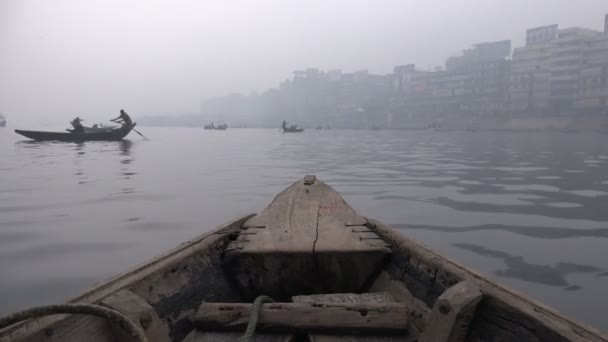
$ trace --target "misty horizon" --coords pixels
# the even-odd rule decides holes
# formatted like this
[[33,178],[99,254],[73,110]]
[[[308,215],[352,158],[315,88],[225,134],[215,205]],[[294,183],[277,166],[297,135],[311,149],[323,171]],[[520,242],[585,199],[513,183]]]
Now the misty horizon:
[[469,0],[456,3],[408,1],[404,2],[338,1],[328,3],[317,1],[302,3],[275,1],[223,4],[188,1],[170,2],[69,2],[7,1],[0,3],[0,91],[0,111],[15,123],[62,123],[78,114],[93,122],[116,117],[121,107],[136,117],[198,113],[202,100],[232,93],[262,92],[291,77],[294,70],[307,68],[340,69],[346,72],[365,69],[374,74],[389,74],[395,65],[412,64],[425,71],[444,64],[445,60],[476,43],[510,39],[514,48],[524,45],[525,29],[557,23],[561,28],[576,26],[600,30],[607,7],[603,1],[537,1],[532,4],[521,1],[504,2]]

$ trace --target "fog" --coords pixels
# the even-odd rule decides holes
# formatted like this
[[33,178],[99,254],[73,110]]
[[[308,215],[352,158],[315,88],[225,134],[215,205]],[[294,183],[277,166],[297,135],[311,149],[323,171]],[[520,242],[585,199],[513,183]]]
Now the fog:
[[390,73],[394,65],[413,63],[422,69],[443,65],[445,59],[478,42],[512,39],[514,48],[523,44],[525,28],[557,23],[561,27],[576,26],[601,29],[608,4],[605,0],[526,0],[492,1],[487,0],[367,1],[291,1],[279,0],[257,1],[81,1],[7,0],[0,2],[0,111],[17,123],[59,123],[78,115],[96,120],[115,116],[122,107],[134,115],[177,115],[198,112],[201,100],[228,93],[262,91],[291,76],[293,70],[309,67],[350,71],[364,69],[380,74]]

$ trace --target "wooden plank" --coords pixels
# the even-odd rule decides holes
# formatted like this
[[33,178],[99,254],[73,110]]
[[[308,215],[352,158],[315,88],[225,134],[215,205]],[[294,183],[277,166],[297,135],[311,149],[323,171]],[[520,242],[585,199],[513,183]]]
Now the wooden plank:
[[474,282],[468,281],[463,281],[450,288],[439,297],[434,306],[425,330],[422,333],[419,340],[421,342],[464,342],[468,332],[469,326],[473,319],[478,303],[482,300],[483,296],[479,288]]
[[[162,319],[173,317],[172,335],[179,338],[185,336],[180,330],[183,321],[188,320],[188,309],[193,313],[202,300],[226,300],[237,296],[226,281],[219,265],[219,256],[215,256],[217,245],[228,237],[224,232],[238,230],[251,215],[247,215],[229,222],[212,231],[207,232],[148,262],[107,282],[93,287],[67,302],[96,303],[113,293],[125,289],[130,290],[150,303]],[[98,342],[115,341],[115,336],[105,320],[94,317],[77,315],[56,315],[16,324],[0,331],[0,342],[33,341],[57,341],[74,342],[79,341]],[[202,279],[207,279],[206,284],[201,284]],[[210,273],[214,279],[209,279]],[[218,261],[212,261],[216,257]]]
[[368,291],[378,292],[387,291],[395,301],[406,304],[410,312],[411,322],[418,331],[423,331],[426,325],[426,323],[431,312],[431,309],[424,302],[413,296],[402,282],[392,280],[387,272],[383,271],[372,285]]
[[258,215],[248,220],[243,227],[265,227],[256,230],[254,235],[240,235],[229,244],[224,256],[224,270],[233,277],[238,288],[244,295],[244,300],[252,300],[260,294],[268,295],[276,300],[285,301],[298,294],[341,292],[359,292],[365,290],[391,250],[374,232],[368,230],[357,232],[346,223],[365,226],[366,220],[358,215],[342,198],[338,193],[320,181],[309,182],[298,181],[276,196],[272,203]]
[[[160,319],[155,310],[144,300],[130,291],[126,290],[121,290],[105,298],[101,301],[101,305],[112,308],[120,312],[126,316],[132,321],[139,325],[145,333],[149,342],[171,342],[169,329],[166,323]],[[113,327],[116,335],[121,336],[121,340],[126,341],[131,341],[130,337],[125,335],[122,329],[118,329],[117,327]]]
[[[181,342],[239,342],[243,336],[243,332],[210,332],[194,330]],[[295,340],[293,335],[287,334],[255,333],[252,340],[254,342],[291,342]]]
[[317,181],[307,186],[304,181],[299,181],[280,193],[264,211],[246,222],[243,226],[266,226],[265,230],[261,228],[253,239],[252,237],[241,253],[249,252],[253,253],[282,252],[296,253],[300,252],[311,253],[313,249],[317,252],[330,251],[356,251],[383,250],[379,248],[370,248],[367,243],[360,241],[352,231],[346,227],[346,223],[362,226],[367,222],[361,217],[344,201],[340,195],[324,183]]
[[369,220],[369,226],[379,235],[392,245],[393,253],[387,269],[392,279],[403,283],[415,298],[432,305],[443,291],[461,281],[470,280],[476,282],[484,295],[484,299],[478,308],[477,316],[470,327],[468,341],[599,341],[608,342],[608,335],[587,325],[566,317],[552,308],[512,289],[508,289],[485,276],[439,254],[402,235],[396,230],[376,220]]
[[416,337],[407,335],[401,336],[379,335],[323,335],[315,334],[308,336],[309,341],[314,342],[417,342]]
[[[395,299],[387,292],[377,292],[375,293],[367,293],[357,294],[347,293],[325,294],[319,294],[303,296],[294,296],[292,301],[300,303],[365,303],[367,304],[394,303]],[[358,336],[349,335],[308,334],[309,340],[317,342],[347,342],[351,341],[364,342],[396,342],[415,341],[415,334],[413,335],[409,332],[405,334],[391,335],[356,335]]]
[[[376,304],[316,303],[271,303],[262,305],[259,316],[258,327],[259,331],[286,332],[316,332],[347,333],[358,332],[371,333],[375,332],[390,333],[406,333],[408,325],[408,313],[405,305],[393,303]],[[252,304],[238,303],[202,303],[194,318],[194,325],[201,330],[244,330],[249,321]]]
[[386,292],[377,292],[373,293],[364,293],[360,294],[348,293],[320,294],[293,296],[292,298],[293,302],[298,303],[366,303],[370,304],[375,303],[392,303],[396,302],[390,294]]

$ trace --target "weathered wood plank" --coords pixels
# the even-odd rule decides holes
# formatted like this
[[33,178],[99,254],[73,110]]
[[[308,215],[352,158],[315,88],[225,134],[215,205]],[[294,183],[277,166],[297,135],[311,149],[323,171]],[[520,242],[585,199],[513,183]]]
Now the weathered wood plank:
[[230,274],[247,300],[252,300],[260,294],[265,294],[277,300],[287,301],[291,296],[299,294],[345,292],[361,292],[368,286],[374,275],[378,272],[390,251],[387,244],[369,229],[358,231],[352,226],[361,227],[366,224],[366,220],[358,215],[333,189],[319,181],[309,182],[299,181],[280,193],[264,211],[246,222],[243,227],[265,227],[255,229],[256,235],[240,235],[229,244],[224,256],[224,270]]
[[420,342],[464,342],[468,332],[469,326],[473,319],[478,303],[482,300],[483,296],[479,288],[474,282],[468,281],[463,281],[450,288],[439,297],[434,306],[426,326],[419,339]]
[[412,295],[431,306],[444,290],[465,279],[475,281],[484,295],[484,300],[478,308],[477,314],[469,329],[468,341],[608,341],[608,335],[592,327],[563,316],[555,310],[512,289],[508,289],[485,276],[440,255],[401,234],[396,230],[375,220],[369,220],[369,226],[379,235],[392,245],[393,253],[387,269],[392,279],[403,282]]
[[[239,229],[252,215],[248,215],[229,222],[212,231],[206,233],[144,264],[109,281],[92,288],[67,302],[97,303],[114,292],[124,289],[130,290],[150,303],[162,319],[180,317],[180,319],[172,321],[170,326],[172,337],[180,337],[180,323],[188,317],[179,311],[189,309],[180,300],[187,300],[193,313],[200,302],[208,298],[212,300],[228,300],[228,298],[238,298],[225,280],[219,264],[219,256],[214,256],[218,261],[212,264],[209,255],[214,254],[218,244],[227,238],[225,232]],[[78,315],[54,315],[13,325],[0,331],[0,342],[35,341],[61,341],[70,342],[75,341],[101,342],[114,341],[115,336],[107,323],[103,319]],[[214,281],[200,284],[201,280],[207,280],[213,272],[217,272]],[[196,284],[209,286],[202,290]]]
[[310,253],[314,250],[318,252],[345,251],[363,251],[378,250],[386,252],[380,248],[371,248],[366,242],[362,242],[347,224],[363,226],[367,221],[358,215],[342,198],[337,192],[321,182],[317,182],[307,185],[303,181],[299,181],[280,193],[267,208],[258,215],[245,222],[244,227],[257,227],[264,226],[264,229],[259,229],[255,237],[248,237],[248,242],[240,253],[266,253],[271,252]]
[[[257,330],[277,332],[320,332],[343,333],[361,332],[370,333],[376,332],[389,333],[406,333],[408,326],[408,313],[405,305],[393,303],[375,304],[318,303],[272,303],[263,305],[260,312]],[[249,321],[252,304],[238,303],[203,303],[195,315],[194,323],[197,328],[203,330],[244,330]]]
[[[243,332],[209,332],[194,330],[181,342],[239,342],[243,335]],[[254,342],[290,342],[294,341],[293,335],[287,334],[258,333],[255,333],[252,340]]]
[[378,303],[396,303],[395,299],[387,292],[374,292],[370,293],[361,293],[363,294],[345,293],[321,294],[305,295],[295,296],[291,298],[294,303],[365,303],[369,304]]
[[[304,296],[294,296],[292,301],[300,303],[353,303],[362,304],[360,303],[371,304],[395,303],[395,299],[387,292],[377,292],[375,293],[365,293],[359,294],[347,293],[325,294],[319,294]],[[362,336],[344,335],[308,334],[309,340],[317,342],[347,342],[351,341],[364,342],[398,342],[415,341],[416,334],[411,334],[409,330],[407,333],[392,335],[366,335]]]
[[416,342],[417,340],[415,336],[403,335],[401,336],[379,335],[325,335],[313,334],[308,336],[309,341],[314,342]]
[[424,302],[413,296],[402,282],[390,279],[390,276],[387,272],[383,271],[372,285],[369,291],[378,292],[386,291],[388,293],[394,298],[396,302],[404,303],[410,311],[410,319],[417,331],[423,331],[426,325],[426,323],[431,312],[431,309]]

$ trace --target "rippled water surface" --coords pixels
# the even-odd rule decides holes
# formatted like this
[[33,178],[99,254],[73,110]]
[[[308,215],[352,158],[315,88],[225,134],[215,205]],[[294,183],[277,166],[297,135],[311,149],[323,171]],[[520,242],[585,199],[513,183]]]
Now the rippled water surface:
[[360,214],[391,224],[401,232],[462,263],[479,270],[502,283],[529,294],[563,312],[608,331],[606,300],[608,279],[608,146],[605,135],[538,133],[460,133],[380,131],[307,131],[301,134],[282,134],[275,130],[232,129],[224,132],[182,128],[142,128],[142,132],[151,138],[148,142],[133,134],[123,142],[41,143],[23,141],[9,129],[0,130],[0,312],[7,312],[30,305],[61,300],[130,267],[237,216],[262,210],[280,190],[306,174],[314,174],[338,190]]

